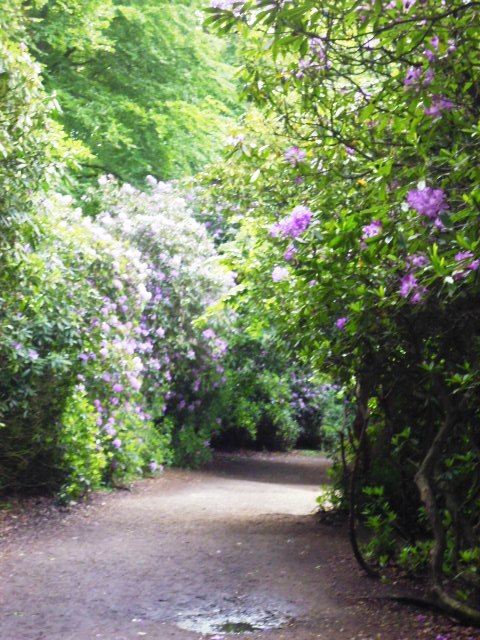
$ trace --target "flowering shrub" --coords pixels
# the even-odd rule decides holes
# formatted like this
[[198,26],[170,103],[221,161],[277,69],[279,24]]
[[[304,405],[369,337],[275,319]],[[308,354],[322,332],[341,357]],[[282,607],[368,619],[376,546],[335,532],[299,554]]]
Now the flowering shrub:
[[[297,3],[244,3],[233,10],[210,8],[208,21],[224,31],[234,31],[246,42],[243,76],[271,129],[247,127],[230,160],[212,173],[221,199],[244,205],[236,245],[228,255],[243,284],[235,304],[249,308],[252,316],[266,315],[294,350],[340,384],[346,384],[356,401],[356,412],[346,424],[351,430],[342,477],[355,478],[383,492],[380,521],[365,507],[371,522],[395,522],[421,540],[430,534],[433,540],[430,570],[433,589],[449,612],[479,623],[478,600],[459,562],[460,553],[478,545],[469,533],[478,526],[480,507],[478,495],[471,487],[478,485],[479,312],[478,169],[478,61],[477,8],[475,2],[393,1],[323,3],[321,12],[314,0]],[[293,224],[288,212],[306,206],[313,214],[306,225]],[[375,498],[359,489],[350,494],[353,510],[356,498],[375,509]],[[397,446],[395,440],[408,431],[409,435]],[[280,120],[286,125],[276,138]]]
[[159,183],[149,176],[150,191],[143,193],[126,184],[120,187],[111,179],[105,178],[105,213],[98,218],[98,223],[113,233],[117,238],[139,249],[147,267],[148,275],[144,285],[145,305],[138,328],[141,355],[144,366],[144,383],[142,389],[154,420],[159,426],[166,415],[175,426],[172,435],[176,461],[195,465],[211,454],[207,443],[212,432],[218,427],[214,419],[212,403],[217,390],[225,383],[221,364],[227,349],[227,343],[222,336],[225,331],[225,318],[218,314],[208,321],[196,322],[232,285],[231,275],[219,266],[214,247],[205,227],[194,219],[186,200],[171,184]]

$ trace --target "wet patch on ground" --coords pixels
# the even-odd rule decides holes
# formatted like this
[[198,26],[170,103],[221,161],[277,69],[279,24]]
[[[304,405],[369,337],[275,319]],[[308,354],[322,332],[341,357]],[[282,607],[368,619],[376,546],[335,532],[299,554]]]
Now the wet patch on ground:
[[280,628],[292,621],[292,617],[274,610],[258,609],[247,610],[223,610],[217,609],[209,612],[203,611],[193,611],[179,614],[176,621],[178,627],[185,630],[197,632],[201,634],[220,634],[224,635],[245,634],[271,630]]

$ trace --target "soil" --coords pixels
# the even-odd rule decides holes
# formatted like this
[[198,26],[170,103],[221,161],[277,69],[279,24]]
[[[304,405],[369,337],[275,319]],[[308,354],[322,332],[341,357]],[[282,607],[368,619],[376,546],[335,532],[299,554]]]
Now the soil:
[[462,627],[445,617],[388,601],[385,597],[406,592],[401,581],[376,582],[363,576],[352,558],[343,525],[321,524],[314,514],[319,487],[327,482],[327,459],[295,455],[218,455],[213,463],[201,471],[168,470],[159,478],[137,482],[131,490],[94,494],[88,502],[66,509],[57,508],[51,500],[39,499],[13,503],[0,514],[0,572],[0,640],[196,640],[204,639],[294,640],[453,640],[459,638],[480,640],[480,632]]

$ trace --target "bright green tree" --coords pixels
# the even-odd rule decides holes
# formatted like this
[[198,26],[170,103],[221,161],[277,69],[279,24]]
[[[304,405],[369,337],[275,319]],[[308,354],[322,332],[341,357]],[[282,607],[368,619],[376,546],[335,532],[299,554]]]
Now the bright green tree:
[[217,153],[226,121],[238,107],[232,69],[229,63],[229,46],[202,27],[201,3],[197,0],[171,1],[132,0],[124,3],[104,3],[97,0],[49,0],[31,8],[29,28],[35,54],[45,67],[46,88],[56,94],[62,110],[61,121],[72,138],[82,142],[92,155],[83,165],[82,178],[94,177],[100,173],[112,174],[125,181],[142,186],[147,173],[165,179],[195,172]]

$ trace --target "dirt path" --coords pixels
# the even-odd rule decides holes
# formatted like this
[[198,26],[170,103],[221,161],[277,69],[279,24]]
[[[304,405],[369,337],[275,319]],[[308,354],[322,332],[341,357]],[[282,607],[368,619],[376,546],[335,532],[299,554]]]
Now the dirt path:
[[[15,526],[15,513],[5,515],[0,525],[5,534],[1,545],[0,640],[139,640],[184,640],[206,638],[249,638],[253,640],[332,640],[340,639],[435,640],[441,631],[448,638],[480,637],[449,626],[446,621],[377,600],[362,600],[362,596],[391,593],[392,587],[375,587],[357,571],[343,533],[337,528],[319,526],[312,514],[320,485],[326,481],[326,460],[295,456],[223,458],[202,472],[168,471],[161,479],[138,482],[132,492],[97,495],[90,506],[40,519],[27,518],[27,524]],[[237,631],[239,622],[274,628],[248,633],[221,633],[219,624],[230,622]]]

